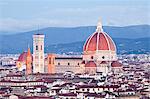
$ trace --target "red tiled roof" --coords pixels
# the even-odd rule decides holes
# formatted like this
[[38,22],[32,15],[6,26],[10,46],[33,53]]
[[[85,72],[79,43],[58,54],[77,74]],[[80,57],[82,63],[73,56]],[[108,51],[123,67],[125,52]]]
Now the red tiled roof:
[[103,61],[99,64],[107,64],[107,62],[106,61]]
[[77,88],[119,88],[121,86],[117,85],[106,85],[102,86],[92,85],[78,85]]
[[113,61],[111,64],[112,67],[121,67],[123,65],[121,63],[117,61]]
[[73,93],[66,93],[62,94],[57,94],[60,96],[77,96],[77,94]]
[[20,98],[18,99],[55,99],[49,96],[26,96],[16,95]]
[[86,63],[85,66],[86,67],[96,67],[96,63],[94,61],[90,61]]

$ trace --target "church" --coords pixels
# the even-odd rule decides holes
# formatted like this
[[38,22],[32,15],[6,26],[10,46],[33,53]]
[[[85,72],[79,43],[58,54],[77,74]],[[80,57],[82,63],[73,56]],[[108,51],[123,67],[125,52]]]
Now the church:
[[89,74],[102,73],[105,75],[106,75],[110,72],[115,70],[113,69],[120,69],[121,67],[120,63],[117,60],[117,54],[116,46],[114,42],[110,36],[103,30],[101,21],[99,21],[97,25],[97,27],[94,33],[91,34],[87,39],[83,47],[83,55],[76,56],[72,55],[59,55],[52,53],[47,53],[45,56],[44,49],[44,41],[45,35],[41,34],[34,34],[33,37],[33,54],[31,54],[30,49],[29,47],[27,52],[23,52],[19,57],[16,66],[17,66],[19,70],[25,69],[26,73],[26,74],[39,73],[48,73],[52,74],[59,73],[64,73],[68,71],[70,71],[74,73],[85,74],[85,73]]

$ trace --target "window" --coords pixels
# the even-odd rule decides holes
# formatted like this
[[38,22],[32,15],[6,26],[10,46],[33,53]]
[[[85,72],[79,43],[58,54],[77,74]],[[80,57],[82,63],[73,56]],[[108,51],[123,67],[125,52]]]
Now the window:
[[35,66],[40,66],[37,64],[35,64]]
[[49,58],[49,64],[51,64],[51,58]]
[[102,56],[102,60],[103,59],[106,57]]
[[91,60],[92,59],[95,57],[91,56]]
[[41,51],[42,49],[42,44],[41,46]]
[[38,59],[38,56],[35,56],[35,59]]
[[85,60],[81,63],[85,64]]
[[53,58],[53,65],[55,63]]
[[67,64],[70,65],[70,63]]
[[94,92],[94,87],[93,90]]
[[87,90],[89,93],[89,88]]
[[60,63],[57,64],[60,65]]
[[36,44],[36,50],[38,50],[38,46]]
[[79,67],[79,62],[78,65]]

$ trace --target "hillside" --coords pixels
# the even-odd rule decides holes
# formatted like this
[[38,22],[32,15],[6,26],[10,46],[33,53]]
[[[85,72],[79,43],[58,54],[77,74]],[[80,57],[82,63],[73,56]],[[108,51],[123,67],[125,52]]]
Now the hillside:
[[[8,33],[12,35],[0,35],[0,43],[1,41],[0,48],[0,53],[21,53],[21,52],[26,50],[28,45],[29,44],[32,48],[32,35],[36,33],[41,33],[45,34],[45,46],[46,52],[52,51],[57,52],[59,52],[58,49],[63,50],[72,51],[70,50],[69,50],[69,46],[71,46],[71,42],[75,42],[75,44],[79,45],[80,48],[74,48],[76,49],[80,51],[81,51],[83,43],[79,41],[85,41],[89,35],[93,33],[94,32],[96,27],[94,26],[86,26],[84,27],[67,28],[55,27],[51,27],[38,30],[20,33],[18,33],[14,34]],[[136,25],[134,26],[119,27],[109,26],[104,26],[103,28],[105,32],[106,32],[115,40],[118,47],[118,51],[127,50],[131,47],[132,48],[141,48],[145,50],[147,50],[148,44],[149,46],[149,42],[145,41],[150,39],[147,38],[150,37],[150,25]],[[134,43],[130,46],[128,46],[128,43],[132,42],[133,41],[137,43]],[[138,42],[140,42],[142,43],[138,45]],[[58,50],[53,50],[56,48]],[[147,37],[146,40],[145,40],[145,37]],[[117,38],[119,39],[114,39]],[[144,39],[139,39],[142,38]],[[70,44],[65,44],[68,43]],[[120,43],[121,41],[121,45]],[[129,42],[127,43],[125,42]],[[73,44],[74,47],[74,43]],[[122,46],[120,47],[118,46]],[[129,39],[131,40],[128,40]],[[140,40],[142,41],[139,41]],[[122,47],[123,46],[123,49]]]
[[[146,38],[132,39],[118,38],[114,38],[114,41],[117,46],[117,52],[120,54],[138,54],[149,53],[150,51],[150,38]],[[59,44],[49,45],[45,47],[45,51],[51,53],[57,53],[62,54],[67,52],[67,54],[72,54],[72,52],[76,52],[78,54],[82,53],[83,49],[84,41],[80,41],[82,42],[77,42],[65,44]]]

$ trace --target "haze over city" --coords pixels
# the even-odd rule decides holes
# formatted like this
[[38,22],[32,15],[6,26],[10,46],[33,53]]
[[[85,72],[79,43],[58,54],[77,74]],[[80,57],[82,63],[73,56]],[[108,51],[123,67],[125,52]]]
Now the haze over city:
[[95,26],[95,24],[99,18],[100,16],[101,18],[104,26],[123,26],[145,24],[150,24],[149,18],[150,19],[149,11],[150,7],[149,8],[150,1],[148,0],[123,0],[125,1],[119,0],[81,0],[29,0],[0,0],[0,28],[1,34],[6,33],[11,33],[9,34],[16,32],[34,30],[39,28],[50,27],[67,27],[88,26]]

